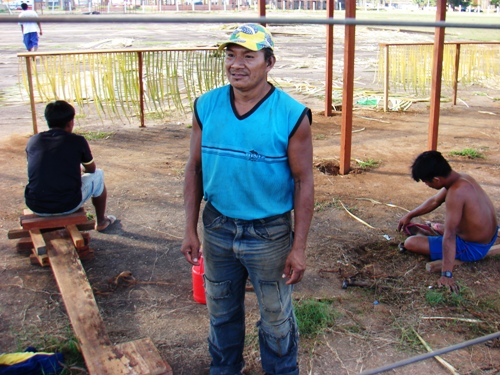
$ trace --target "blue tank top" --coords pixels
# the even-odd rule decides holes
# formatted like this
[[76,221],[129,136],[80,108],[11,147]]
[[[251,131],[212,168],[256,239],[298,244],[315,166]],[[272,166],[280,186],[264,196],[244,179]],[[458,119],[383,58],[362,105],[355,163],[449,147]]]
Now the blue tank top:
[[260,219],[285,213],[293,209],[294,183],[287,157],[288,143],[306,114],[310,117],[310,110],[281,90],[272,87],[268,94],[251,110],[242,116],[238,115],[234,106],[234,96],[230,84],[207,92],[195,101],[195,116],[202,130],[202,139],[201,143],[204,199],[212,203],[215,208],[224,215],[233,218],[248,220]]

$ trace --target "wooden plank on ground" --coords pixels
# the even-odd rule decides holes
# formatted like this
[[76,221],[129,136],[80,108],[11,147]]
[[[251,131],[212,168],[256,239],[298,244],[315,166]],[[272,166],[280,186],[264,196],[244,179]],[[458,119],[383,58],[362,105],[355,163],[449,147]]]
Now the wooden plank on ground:
[[105,330],[104,323],[100,314],[90,285],[72,242],[65,230],[61,230],[46,233],[47,250],[54,275],[60,291],[71,323],[76,336],[80,344],[85,361],[90,374],[96,375],[133,374],[129,369],[125,369],[123,365],[112,350],[111,342]]
[[163,360],[153,344],[149,339],[136,341],[113,346],[106,332],[105,327],[91,288],[70,236],[66,230],[58,230],[44,234],[47,245],[47,251],[55,278],[62,296],[72,326],[81,348],[90,375],[172,375],[170,366]]
[[173,375],[172,370],[168,363],[164,361],[152,341],[148,338],[142,339],[115,345],[114,350],[116,352],[122,353],[129,361],[134,370],[139,374],[144,375]]
[[51,228],[64,227],[71,224],[83,224],[87,222],[87,217],[85,212],[82,208],[76,212],[72,214],[66,215],[45,217],[34,215],[25,215],[21,216],[21,226],[25,229],[39,228],[40,229]]

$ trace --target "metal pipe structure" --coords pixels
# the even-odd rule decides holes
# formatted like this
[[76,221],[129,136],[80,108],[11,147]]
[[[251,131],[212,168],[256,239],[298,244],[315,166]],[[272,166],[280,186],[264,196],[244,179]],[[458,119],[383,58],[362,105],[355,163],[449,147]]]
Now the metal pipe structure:
[[[489,29],[500,29],[500,23],[496,24],[481,24],[465,23],[442,21],[412,21],[364,20],[349,18],[343,19],[321,18],[316,19],[306,18],[284,18],[262,17],[200,17],[166,17],[163,15],[155,17],[145,16],[131,16],[127,15],[117,16],[112,16],[100,15],[95,17],[83,16],[42,16],[35,18],[29,17],[23,18],[23,22],[64,23],[176,23],[180,24],[193,23],[234,23],[234,21],[264,24],[289,24],[293,23],[302,24],[331,25],[381,26],[429,27],[450,28]],[[0,23],[19,23],[18,17],[6,16],[0,16]]]
[[417,356],[375,369],[366,371],[359,374],[360,375],[372,375],[377,374],[391,370],[430,358],[444,354],[453,351],[494,339],[500,337],[500,331],[492,334],[481,337],[463,342],[459,344],[454,345],[431,352],[427,353]]

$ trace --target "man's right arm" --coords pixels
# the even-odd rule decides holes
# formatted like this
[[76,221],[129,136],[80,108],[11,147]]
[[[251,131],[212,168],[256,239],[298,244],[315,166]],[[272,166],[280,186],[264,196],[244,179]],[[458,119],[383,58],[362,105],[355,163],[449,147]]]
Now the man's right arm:
[[428,199],[420,205],[401,218],[399,222],[397,230],[400,231],[404,229],[411,221],[413,218],[421,216],[434,210],[440,206],[441,204],[445,202],[446,197],[447,193],[447,189],[442,188],[438,193]]
[[193,117],[192,126],[192,131],[190,143],[190,156],[185,168],[184,193],[184,203],[186,219],[185,226],[185,233],[183,242],[181,247],[181,251],[188,262],[194,265],[199,265],[198,261],[199,257],[199,252],[201,244],[198,236],[197,229],[201,201],[203,196],[202,170],[201,155],[201,141],[202,131],[194,115]]

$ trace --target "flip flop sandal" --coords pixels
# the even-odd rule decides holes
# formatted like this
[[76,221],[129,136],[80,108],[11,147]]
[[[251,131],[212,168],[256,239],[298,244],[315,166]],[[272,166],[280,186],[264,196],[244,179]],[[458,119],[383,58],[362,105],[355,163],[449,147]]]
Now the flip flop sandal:
[[433,236],[440,235],[430,226],[425,224],[411,223],[405,227],[404,232],[409,236],[411,236],[419,234],[427,236]]
[[104,224],[98,225],[96,223],[95,229],[96,231],[101,232],[105,231],[110,226],[117,220],[115,216],[111,215],[107,215]]
[[430,221],[426,221],[425,224],[431,227],[431,228],[436,234],[434,235],[443,235],[444,233],[444,225],[440,223],[434,223]]

